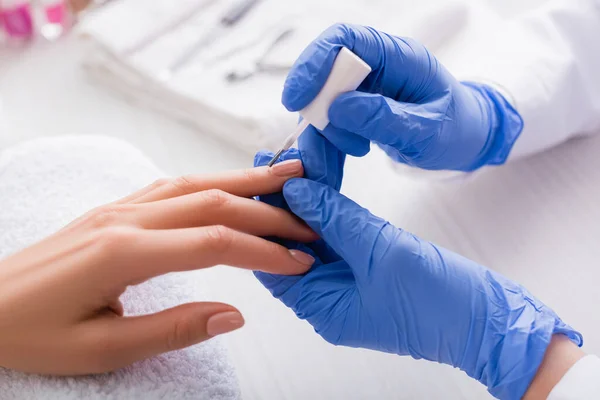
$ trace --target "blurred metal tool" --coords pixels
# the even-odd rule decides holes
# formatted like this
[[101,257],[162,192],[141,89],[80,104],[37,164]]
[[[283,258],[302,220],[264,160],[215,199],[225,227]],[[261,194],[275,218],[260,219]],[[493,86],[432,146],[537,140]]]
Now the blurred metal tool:
[[[243,67],[230,72],[225,77],[228,82],[233,83],[244,81],[256,75],[263,73],[286,73],[292,66],[276,65],[270,65],[265,62],[268,57],[271,53],[278,45],[289,37],[295,30],[292,26],[277,30],[271,40],[262,41],[265,44],[260,55]],[[261,48],[260,47],[256,50],[260,52]]]
[[[122,55],[127,57],[139,52],[173,30],[177,29],[203,11],[210,7],[218,1],[216,0],[199,0],[182,11],[182,12],[162,26],[160,26],[141,40],[130,47],[123,50]],[[108,2],[113,0],[104,0]]]
[[209,33],[202,37],[183,52],[169,67],[165,72],[161,73],[162,79],[168,79],[179,70],[192,60],[203,50],[208,47],[221,37],[226,32],[234,26],[254,8],[261,0],[239,0],[222,16],[216,26]]
[[252,37],[245,41],[237,41],[235,46],[215,55],[211,55],[211,59],[204,60],[203,65],[208,68],[244,53],[251,51],[255,52],[253,49],[265,42],[265,38],[269,39],[273,37],[273,32],[277,31],[278,32],[282,30],[280,22],[261,31],[259,35]]

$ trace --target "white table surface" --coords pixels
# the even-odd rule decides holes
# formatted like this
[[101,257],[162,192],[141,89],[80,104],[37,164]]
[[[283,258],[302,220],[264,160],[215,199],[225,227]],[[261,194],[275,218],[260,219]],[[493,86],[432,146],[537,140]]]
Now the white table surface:
[[[541,155],[482,173],[461,183],[416,182],[398,175],[378,151],[361,160],[349,159],[344,193],[397,225],[482,263],[523,284],[585,335],[585,350],[600,355],[600,318],[595,308],[600,302],[598,261],[600,248],[595,242],[600,236],[600,160],[596,152],[600,147],[600,138],[574,141]],[[247,320],[246,328],[226,337],[246,399],[413,399],[418,398],[475,399],[488,398],[484,388],[459,371],[445,366],[373,352],[333,347],[321,340],[308,325],[272,298],[249,273],[223,267],[200,273],[215,290],[215,300],[229,302],[240,308]],[[0,149],[31,138],[65,134],[100,134],[124,138],[143,150],[162,168],[171,175],[245,167],[251,164],[253,156],[229,149],[225,144],[149,111],[130,106],[101,88],[90,85],[77,65],[82,53],[79,43],[70,38],[54,44],[39,43],[29,49],[13,50],[0,49],[0,88],[7,128],[0,128]],[[504,3],[502,12],[510,13],[509,2]]]

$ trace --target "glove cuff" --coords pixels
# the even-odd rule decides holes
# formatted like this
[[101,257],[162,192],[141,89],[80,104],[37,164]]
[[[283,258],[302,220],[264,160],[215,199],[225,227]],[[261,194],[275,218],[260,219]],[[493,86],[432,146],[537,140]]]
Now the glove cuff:
[[542,362],[554,334],[563,334],[578,346],[583,344],[582,335],[560,319],[555,312],[530,294],[526,289],[509,281],[494,273],[488,273],[487,293],[489,302],[488,317],[475,368],[470,370],[472,376],[486,386],[490,394],[499,399],[521,399],[534,378]]
[[523,130],[524,124],[522,117],[508,100],[498,91],[492,87],[481,83],[469,82],[462,82],[463,85],[468,87],[474,91],[485,100],[485,104],[489,105],[490,109],[490,130],[488,142],[477,164],[470,169],[475,170],[486,165],[501,165],[505,163],[516,141]]
[[[565,334],[572,342],[581,347],[583,343],[583,336],[554,315],[539,326],[534,325],[534,331],[523,338],[521,332],[510,332],[505,339],[513,343],[504,343],[490,359],[490,366],[496,370],[488,377],[486,385],[490,394],[499,399],[521,399],[525,394],[536,374],[542,362],[553,335],[558,334]],[[506,363],[502,362],[503,352],[512,357],[520,353],[522,358]]]

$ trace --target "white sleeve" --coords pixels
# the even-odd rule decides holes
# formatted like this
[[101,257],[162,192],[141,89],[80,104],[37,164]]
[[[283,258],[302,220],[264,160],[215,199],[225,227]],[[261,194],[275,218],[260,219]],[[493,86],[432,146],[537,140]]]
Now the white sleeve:
[[517,109],[524,119],[524,130],[511,151],[510,160],[545,150],[575,136],[600,132],[600,0],[557,0],[547,4],[515,19],[502,21],[486,29],[488,33],[477,39],[477,43],[471,46],[467,44],[451,69],[460,78],[474,78],[495,85]]
[[548,397],[548,400],[591,400],[600,398],[600,358],[592,355],[588,355],[580,360],[573,366],[569,370],[554,388]]

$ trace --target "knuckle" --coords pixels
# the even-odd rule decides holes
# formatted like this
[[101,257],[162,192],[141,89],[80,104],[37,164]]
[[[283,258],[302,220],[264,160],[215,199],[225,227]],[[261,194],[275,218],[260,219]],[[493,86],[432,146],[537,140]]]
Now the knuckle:
[[188,194],[195,192],[195,187],[188,177],[184,176],[179,176],[179,177],[171,179],[169,182],[173,187],[183,195]]
[[205,244],[209,251],[220,253],[226,253],[231,247],[232,243],[234,239],[234,232],[230,229],[224,226],[217,225],[219,226],[211,226],[206,229]]
[[349,24],[345,23],[335,23],[331,25],[324,31],[323,37],[324,36],[333,36],[331,35],[337,36],[341,34],[341,35],[345,36],[349,34],[351,30],[351,26]]
[[221,190],[217,189],[212,189],[202,192],[202,199],[204,203],[208,206],[213,207],[221,207],[226,205],[229,203],[231,195]]
[[194,343],[194,327],[192,321],[188,318],[184,318],[182,317],[175,320],[171,328],[168,332],[166,340],[166,348],[170,351],[176,350],[187,347]]
[[151,187],[157,188],[158,187],[169,184],[172,182],[172,179],[166,178],[160,178],[156,180],[151,184]]
[[122,205],[107,205],[95,209],[91,211],[88,215],[87,221],[95,228],[103,228],[111,226],[118,225],[123,218],[124,208]]
[[137,234],[135,229],[126,227],[108,227],[110,228],[105,228],[98,232],[93,243],[100,249],[101,253],[114,255],[120,252],[132,242]]
[[337,22],[339,23],[333,23],[329,25],[325,32],[334,32],[341,28],[343,28],[344,25],[345,24]]

